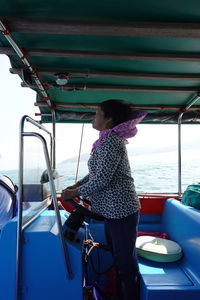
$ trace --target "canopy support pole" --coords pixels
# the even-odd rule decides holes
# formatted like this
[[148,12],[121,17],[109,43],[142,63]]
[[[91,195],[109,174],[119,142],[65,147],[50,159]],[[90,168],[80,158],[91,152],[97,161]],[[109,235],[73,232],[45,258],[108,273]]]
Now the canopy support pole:
[[181,196],[182,191],[181,187],[182,183],[182,164],[181,147],[181,125],[183,113],[182,111],[179,115],[178,120],[178,195]]
[[180,113],[178,117],[178,195],[181,196],[182,194],[182,162],[181,145],[181,127],[183,114],[189,110],[200,98],[200,96],[198,93],[193,100],[189,102],[187,106]]
[[56,167],[56,142],[55,144],[56,136],[56,119],[55,110],[53,109],[51,110],[52,116],[52,129],[53,137],[52,152],[52,167],[54,171]]

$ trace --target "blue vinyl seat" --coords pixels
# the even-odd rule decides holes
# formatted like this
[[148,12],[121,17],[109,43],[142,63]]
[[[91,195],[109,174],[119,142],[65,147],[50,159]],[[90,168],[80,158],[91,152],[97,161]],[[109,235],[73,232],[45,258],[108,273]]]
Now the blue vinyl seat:
[[162,263],[150,261],[145,259],[139,258],[139,265],[142,278],[141,283],[141,300],[155,300],[160,299],[165,300],[169,300],[169,297],[173,297],[173,299],[189,300],[200,300],[200,218],[200,211],[188,206],[183,205],[181,202],[174,199],[168,199],[166,202],[162,216],[161,215],[160,231],[165,232],[170,235],[170,239],[178,243],[183,248],[183,257],[179,261],[171,263]]

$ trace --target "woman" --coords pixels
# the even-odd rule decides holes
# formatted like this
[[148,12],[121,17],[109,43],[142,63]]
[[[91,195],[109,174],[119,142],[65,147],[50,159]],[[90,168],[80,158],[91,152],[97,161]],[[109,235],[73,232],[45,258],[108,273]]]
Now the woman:
[[93,145],[91,156],[88,162],[89,174],[74,185],[64,190],[62,194],[63,200],[75,197],[79,195],[91,198],[91,207],[93,211],[105,217],[105,232],[108,245],[110,248],[114,257],[121,285],[121,291],[122,295],[119,299],[128,300],[136,299],[136,293],[139,273],[137,261],[135,253],[135,245],[140,204],[135,191],[134,182],[132,177],[126,149],[127,138],[133,137],[137,132],[136,125],[148,114],[144,111],[133,111],[129,105],[119,100],[107,100],[98,106],[93,122],[93,128],[101,132],[98,140]]

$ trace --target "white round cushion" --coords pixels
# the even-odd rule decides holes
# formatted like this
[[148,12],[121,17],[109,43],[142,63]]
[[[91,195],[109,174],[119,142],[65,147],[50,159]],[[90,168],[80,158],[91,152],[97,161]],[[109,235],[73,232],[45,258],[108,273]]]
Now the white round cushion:
[[182,256],[182,250],[180,246],[175,242],[170,240],[159,238],[151,236],[141,236],[137,238],[136,243],[137,254],[144,258],[154,261],[161,262],[173,262],[179,260]]

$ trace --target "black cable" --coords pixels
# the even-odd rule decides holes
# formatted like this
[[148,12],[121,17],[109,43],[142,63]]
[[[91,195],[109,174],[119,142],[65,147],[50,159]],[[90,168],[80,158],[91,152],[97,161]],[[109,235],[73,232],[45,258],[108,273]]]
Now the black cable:
[[[99,248],[96,248],[97,252],[97,268],[99,274],[100,271],[100,257]],[[99,284],[99,276],[101,275],[97,274],[97,281]]]

